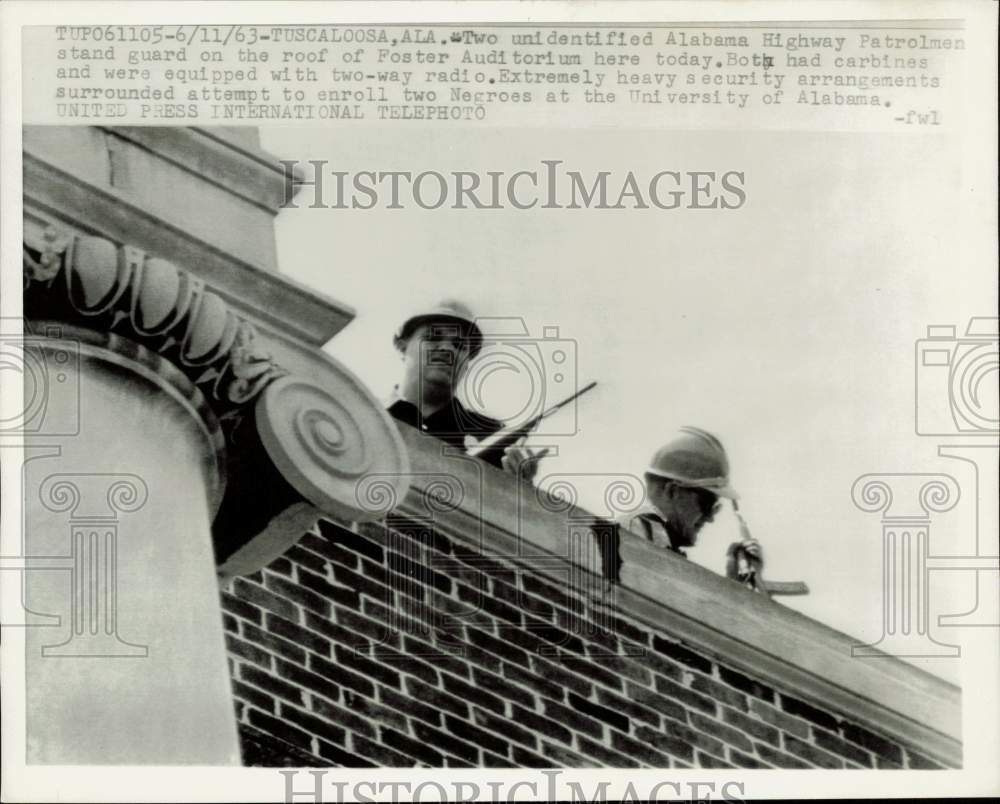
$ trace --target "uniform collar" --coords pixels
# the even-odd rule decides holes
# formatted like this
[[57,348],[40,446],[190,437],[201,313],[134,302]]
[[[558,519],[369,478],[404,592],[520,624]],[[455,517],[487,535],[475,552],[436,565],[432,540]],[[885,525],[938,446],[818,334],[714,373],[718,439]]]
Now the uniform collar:
[[675,546],[672,530],[666,519],[663,515],[653,504],[647,500],[630,516],[646,518],[653,521],[661,526],[670,542],[669,549],[683,557],[687,555],[684,549]]
[[457,415],[464,414],[465,410],[457,396],[453,396],[447,403],[433,412],[427,415],[422,414],[418,405],[400,394],[399,385],[395,385],[388,397],[384,402],[384,409],[389,410],[399,403],[412,409],[417,419],[426,422],[444,418],[448,421],[454,420]]
[[398,384],[392,387],[392,391],[385,397],[382,400],[383,407],[387,409],[392,407],[396,402],[405,401],[400,393]]
[[655,519],[657,521],[665,525],[666,523],[666,519],[658,509],[650,502],[646,499],[642,504],[631,516],[641,516]]

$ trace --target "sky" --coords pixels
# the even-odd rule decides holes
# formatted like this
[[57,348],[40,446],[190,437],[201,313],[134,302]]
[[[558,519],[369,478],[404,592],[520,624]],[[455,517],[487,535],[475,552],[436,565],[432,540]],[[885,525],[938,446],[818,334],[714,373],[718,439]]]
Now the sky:
[[[807,581],[812,593],[779,602],[868,643],[882,632],[882,534],[879,514],[861,511],[852,501],[852,484],[864,473],[948,473],[966,492],[961,505],[932,519],[932,551],[961,553],[974,539],[975,477],[968,464],[938,456],[940,441],[915,434],[914,393],[948,394],[940,377],[915,378],[915,345],[930,324],[955,324],[962,333],[970,316],[996,316],[995,274],[971,270],[963,215],[961,142],[946,135],[700,131],[411,128],[403,135],[375,127],[357,130],[262,127],[262,147],[283,159],[329,159],[329,170],[490,171],[542,170],[541,160],[560,159],[565,169],[647,177],[662,170],[743,171],[747,201],[739,210],[623,210],[285,209],[276,220],[281,272],[356,308],[358,317],[325,347],[382,398],[399,379],[401,363],[390,336],[404,317],[448,297],[462,299],[480,316],[519,319],[535,338],[558,327],[538,348],[549,356],[557,346],[574,357],[577,385],[593,379],[599,386],[578,403],[574,435],[534,436],[528,444],[557,446],[538,474],[540,485],[574,474],[583,506],[605,515],[601,491],[614,474],[641,475],[652,453],[681,425],[696,425],[717,434],[727,449],[744,516],[766,552],[766,578]],[[490,412],[505,419],[538,397],[522,373],[480,371],[481,391]],[[722,573],[726,546],[739,537],[735,518],[728,509],[704,529],[689,559]],[[965,611],[976,604],[969,573],[935,573],[931,582],[931,614]],[[955,681],[959,670],[947,659],[927,659],[920,666]],[[552,431],[574,430],[573,413],[552,418]]]

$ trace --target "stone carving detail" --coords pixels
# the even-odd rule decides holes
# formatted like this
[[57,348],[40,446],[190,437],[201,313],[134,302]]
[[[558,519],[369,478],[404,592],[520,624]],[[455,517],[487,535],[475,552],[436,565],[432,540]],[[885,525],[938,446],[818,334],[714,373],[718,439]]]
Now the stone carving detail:
[[26,289],[31,282],[50,282],[58,273],[62,266],[63,255],[66,250],[69,241],[54,229],[50,227],[43,233],[44,244],[38,260],[34,260],[26,251],[24,255],[24,285]]
[[273,362],[271,355],[255,339],[255,334],[251,325],[246,322],[241,322],[238,328],[233,346],[230,352],[230,367],[232,379],[223,393],[229,399],[237,403],[243,403],[255,398],[271,381],[284,374]]
[[[315,510],[350,522],[379,518],[407,494],[410,473],[407,452],[394,424],[361,383],[346,370],[317,355],[317,375],[325,379],[323,385],[291,374],[275,362],[252,325],[199,279],[169,262],[127,245],[118,245],[104,238],[77,235],[66,240],[49,231],[43,251],[24,250],[25,317],[34,321],[55,321],[119,336],[121,341],[151,349],[182,371],[205,397],[226,433],[226,491],[212,526],[217,561],[240,572],[252,572],[282,553],[301,536]],[[368,476],[378,476],[386,486],[384,506],[373,500],[362,506],[358,490]]]
[[37,259],[24,250],[25,313],[29,318],[44,319],[55,317],[92,327],[96,325],[121,334],[163,355],[181,368],[202,391],[223,421],[258,396],[270,382],[289,373],[276,364],[257,338],[253,326],[238,315],[201,281],[166,260],[152,257],[129,245],[119,246],[103,238],[78,235],[66,240],[51,228],[45,232],[46,245]]
[[[258,400],[255,410],[257,429],[262,443],[269,457],[285,479],[309,502],[343,519],[360,521],[383,517],[396,502],[404,497],[409,484],[409,468],[405,452],[393,450],[392,434],[381,432],[375,420],[376,413],[363,404],[359,389],[346,385],[336,397],[321,387],[294,377],[286,377],[270,385]],[[374,472],[382,484],[374,497],[361,491],[371,485]]]

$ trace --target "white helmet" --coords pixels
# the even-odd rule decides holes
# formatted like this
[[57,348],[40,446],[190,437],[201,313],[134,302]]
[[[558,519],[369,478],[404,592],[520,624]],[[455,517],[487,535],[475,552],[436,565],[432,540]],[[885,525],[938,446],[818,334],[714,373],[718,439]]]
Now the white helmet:
[[410,316],[400,327],[394,335],[394,344],[400,351],[404,350],[407,341],[417,327],[423,323],[449,321],[456,321],[468,326],[468,336],[470,343],[470,356],[475,357],[482,348],[483,336],[472,312],[467,306],[457,300],[445,300],[429,310]]
[[679,434],[655,453],[646,471],[648,475],[670,479],[683,486],[701,488],[735,501],[739,496],[729,484],[729,464],[723,445],[714,435],[698,428],[689,426],[680,428]]

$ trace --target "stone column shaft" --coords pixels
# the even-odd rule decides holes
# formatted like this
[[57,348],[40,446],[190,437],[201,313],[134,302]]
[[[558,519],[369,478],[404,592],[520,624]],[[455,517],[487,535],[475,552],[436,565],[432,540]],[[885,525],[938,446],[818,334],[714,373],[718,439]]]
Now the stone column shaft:
[[[122,338],[69,329],[62,340],[48,339],[40,344],[47,368],[49,423],[75,416],[78,427],[53,427],[53,432],[77,431],[72,435],[35,437],[58,443],[60,455],[27,461],[23,472],[26,519],[26,604],[29,610],[59,616],[59,626],[26,629],[27,742],[29,763],[78,764],[239,764],[239,754],[215,574],[211,525],[221,486],[218,459],[221,437],[213,416],[192,384],[167,362]],[[31,570],[31,558],[46,556],[48,569]],[[56,365],[55,354],[70,355],[71,359]]]

